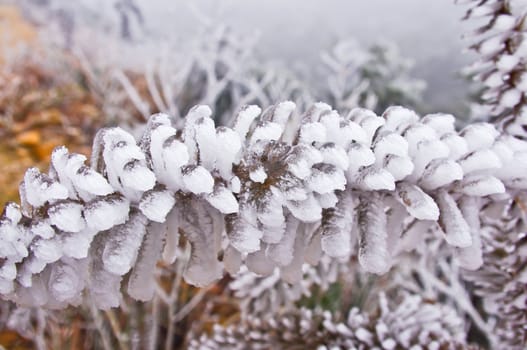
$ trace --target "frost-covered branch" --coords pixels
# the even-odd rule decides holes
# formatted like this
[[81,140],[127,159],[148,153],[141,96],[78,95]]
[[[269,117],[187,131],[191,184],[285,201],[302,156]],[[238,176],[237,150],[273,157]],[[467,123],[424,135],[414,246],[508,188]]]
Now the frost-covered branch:
[[346,112],[357,107],[367,108],[380,113],[389,106],[394,105],[417,106],[421,101],[422,93],[426,86],[424,81],[411,77],[409,72],[413,65],[412,61],[402,56],[397,45],[391,42],[379,41],[368,48],[362,47],[356,40],[342,40],[337,43],[330,52],[322,54],[322,59],[328,72],[328,81],[323,94],[332,105],[341,112]]
[[327,311],[302,309],[292,310],[264,318],[249,316],[240,323],[226,326],[215,325],[210,336],[204,335],[191,341],[189,349],[266,349],[270,348],[285,349],[313,348],[320,349],[431,349],[471,349],[466,343],[466,336],[463,325],[463,321],[452,308],[431,301],[427,301],[416,295],[406,295],[399,298],[399,304],[389,302],[387,296],[382,293],[379,298],[378,309],[375,313],[370,313],[354,308],[342,319]]
[[499,342],[495,344],[507,349],[523,349],[527,340],[527,295],[526,291],[527,281],[527,211],[525,194],[504,202],[490,203],[483,208],[482,221],[482,240],[484,244],[483,265],[479,270],[467,272],[464,277],[475,285],[475,294],[482,298],[484,310],[495,325],[494,335]]
[[95,137],[90,166],[85,165],[86,157],[59,147],[53,153],[49,171],[45,174],[34,168],[28,170],[20,187],[21,205],[7,204],[0,222],[0,291],[4,298],[23,304],[57,308],[80,303],[84,294],[90,295],[99,308],[119,306],[123,289],[135,299],[150,300],[155,292],[154,271],[156,261],[162,259],[171,264],[178,258],[178,242],[183,239],[190,243],[191,253],[183,277],[191,284],[205,286],[220,278],[225,272],[236,273],[244,263],[250,271],[265,275],[279,269],[282,280],[295,284],[301,279],[303,263],[317,264],[322,255],[345,259],[356,251],[364,271],[380,274],[387,272],[400,256],[422,242],[424,230],[430,230],[443,237],[456,253],[461,266],[472,270],[480,266],[482,252],[476,224],[468,212],[476,212],[489,200],[505,200],[525,190],[527,183],[527,142],[499,133],[490,123],[473,124],[456,133],[453,116],[437,114],[420,117],[412,111],[401,107],[391,107],[380,117],[368,110],[354,109],[344,117],[323,102],[298,115],[292,102],[282,102],[262,112],[256,105],[242,108],[236,116],[233,127],[215,127],[211,109],[198,105],[186,115],[184,127],[177,131],[168,115],[159,114],[151,116],[140,142],[120,128],[103,129]]
[[479,54],[479,60],[469,67],[468,72],[477,80],[481,81],[485,88],[482,98],[487,108],[486,113],[495,119],[501,121],[505,130],[514,135],[525,138],[527,134],[527,111],[526,107],[527,99],[527,42],[526,37],[527,29],[526,22],[527,8],[523,0],[461,0],[461,2],[469,2],[471,6],[466,14],[465,19],[484,19],[484,24],[473,32],[475,39],[471,48]]

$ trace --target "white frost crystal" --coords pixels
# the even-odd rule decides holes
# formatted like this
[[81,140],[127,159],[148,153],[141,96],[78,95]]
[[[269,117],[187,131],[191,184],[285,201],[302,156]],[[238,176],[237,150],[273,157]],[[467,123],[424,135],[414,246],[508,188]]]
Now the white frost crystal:
[[[293,103],[285,102],[266,109],[264,113],[256,106],[243,107],[235,118],[234,127],[215,127],[210,108],[201,105],[190,110],[182,130],[177,131],[168,115],[160,114],[152,116],[139,143],[127,132],[118,128],[103,129],[96,135],[90,167],[86,166],[84,155],[70,154],[64,146],[54,150],[49,175],[29,168],[20,189],[22,205],[8,204],[0,220],[0,290],[2,295],[15,301],[56,307],[79,302],[82,293],[89,292],[101,309],[120,305],[123,290],[136,299],[149,300],[153,292],[152,272],[159,258],[169,265],[181,258],[183,241],[190,243],[190,259],[184,272],[185,281],[201,287],[220,279],[226,269],[232,275],[242,268],[276,276],[294,284],[302,277],[304,263],[316,264],[324,258],[349,259],[356,254],[363,269],[376,275],[385,273],[412,250],[423,251],[432,233],[444,237],[459,264],[467,269],[476,269],[481,263],[480,210],[489,201],[509,200],[527,190],[527,142],[501,132],[491,124],[472,124],[459,133],[455,131],[453,116],[439,114],[429,115],[421,119],[412,111],[402,107],[390,108],[380,117],[366,109],[354,109],[344,117],[325,103],[318,103],[303,114],[295,113]],[[31,297],[32,292],[51,297]],[[121,286],[123,280],[128,282],[128,289]]]

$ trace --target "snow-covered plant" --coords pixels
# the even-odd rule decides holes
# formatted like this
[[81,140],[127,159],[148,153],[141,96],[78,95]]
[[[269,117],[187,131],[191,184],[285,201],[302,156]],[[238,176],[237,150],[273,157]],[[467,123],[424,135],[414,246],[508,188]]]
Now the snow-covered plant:
[[116,76],[136,107],[146,119],[154,112],[162,112],[175,116],[180,124],[183,118],[194,105],[203,104],[211,106],[215,111],[215,121],[222,125],[229,124],[236,111],[243,105],[252,104],[268,107],[278,100],[292,99],[303,105],[307,101],[311,102],[310,94],[291,72],[275,64],[260,61],[255,53],[256,35],[243,35],[222,24],[213,27],[208,26],[188,45],[169,44],[170,49],[162,51],[153,61],[148,63],[143,73],[147,89],[146,93],[140,92],[123,72],[118,72]]
[[472,217],[486,200],[507,198],[523,191],[527,180],[527,142],[499,132],[489,123],[472,124],[458,133],[454,128],[454,116],[436,114],[422,117],[403,107],[391,107],[380,117],[368,110],[356,109],[343,116],[326,104],[318,103],[299,116],[292,102],[282,102],[262,112],[256,105],[242,108],[236,116],[233,127],[215,127],[210,108],[203,106],[194,107],[186,117],[184,127],[177,131],[168,115],[158,114],[151,117],[139,143],[121,128],[102,129],[95,137],[90,166],[85,164],[86,157],[61,147],[53,152],[50,169],[46,174],[34,168],[28,170],[20,187],[21,205],[8,203],[0,222],[0,291],[3,297],[27,305],[40,305],[55,308],[79,304],[85,295],[92,297],[99,308],[119,306],[124,291],[137,300],[149,300],[154,292],[153,273],[157,260],[162,259],[169,264],[177,260],[179,240],[190,242],[191,255],[183,275],[186,281],[197,286],[205,286],[220,278],[225,271],[234,275],[244,263],[250,271],[263,275],[271,274],[277,267],[284,282],[296,283],[303,277],[303,263],[317,264],[323,254],[333,258],[345,258],[356,252],[360,264],[367,273],[384,274],[403,256],[421,242],[423,230],[430,230],[445,240],[457,254],[457,263],[473,270],[482,264],[479,231]]
[[143,15],[135,0],[105,0],[101,1],[81,0],[73,2],[66,0],[18,0],[13,2],[22,9],[26,17],[41,29],[43,36],[54,44],[67,49],[71,49],[81,42],[86,34],[98,36],[110,36],[124,40],[136,39],[144,36],[145,31]]
[[413,63],[408,59],[402,57],[398,48],[394,43],[381,40],[367,49],[363,47],[355,40],[344,40],[337,43],[331,51],[322,55],[322,59],[329,72],[327,90],[324,94],[330,103],[341,112],[346,112],[357,107],[368,108],[380,113],[391,105],[418,106],[421,101],[421,95],[426,85],[424,81],[410,77],[409,72]]
[[277,349],[297,349],[301,348],[324,349],[469,349],[466,339],[464,322],[454,309],[431,300],[425,300],[417,295],[403,295],[389,301],[385,294],[381,292],[376,310],[369,313],[354,307],[348,314],[341,317],[319,309],[311,310],[305,308],[276,313],[271,317],[266,318],[250,316],[238,323],[225,326],[215,325],[211,335],[204,335],[190,342],[190,349]]
[[505,130],[514,135],[525,138],[527,125],[526,95],[527,89],[527,27],[525,21],[527,10],[524,0],[469,0],[461,2],[471,3],[471,7],[467,11],[465,18],[470,19],[483,19],[485,23],[474,32],[475,41],[471,47],[479,56],[479,60],[466,70],[477,80],[481,81],[485,88],[482,97],[485,106],[484,113],[496,121],[500,121]]
[[469,272],[465,274],[465,278],[473,283],[476,288],[475,294],[483,298],[483,308],[495,325],[494,340],[494,346],[510,349],[523,349],[527,341],[527,236],[525,194],[504,202],[487,203],[481,216],[481,231],[484,250],[483,258],[484,264],[479,270]]
[[300,281],[295,284],[290,284],[281,279],[279,268],[275,268],[273,272],[269,275],[259,275],[250,271],[245,267],[241,268],[238,274],[233,277],[233,281],[229,284],[229,288],[238,302],[241,310],[242,314],[255,316],[258,315],[266,316],[275,313],[280,310],[296,308],[296,303],[302,298],[308,298],[312,296],[313,289],[315,288],[320,292],[326,292],[333,283],[337,282],[340,274],[346,271],[347,264],[338,262],[326,256],[325,255],[315,267],[307,263],[303,265],[303,275]]

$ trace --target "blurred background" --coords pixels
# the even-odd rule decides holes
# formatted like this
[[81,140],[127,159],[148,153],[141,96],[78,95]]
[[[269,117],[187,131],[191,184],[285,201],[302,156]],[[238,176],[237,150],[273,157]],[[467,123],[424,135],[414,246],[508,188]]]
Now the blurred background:
[[468,44],[461,39],[465,24],[460,20],[466,8],[450,1],[388,0],[357,1],[329,0],[322,3],[313,0],[271,1],[214,0],[182,1],[148,0],[4,0],[0,2],[0,183],[7,185],[0,195],[0,205],[15,198],[22,170],[33,164],[45,167],[51,150],[57,145],[66,144],[76,151],[89,152],[92,134],[102,125],[118,125],[138,128],[149,114],[161,110],[182,116],[196,102],[214,105],[219,123],[228,123],[228,114],[244,103],[268,104],[283,99],[291,99],[298,103],[324,100],[341,109],[358,105],[371,108],[380,114],[387,105],[404,104],[422,113],[435,112],[452,113],[462,120],[469,120],[474,113],[470,110],[472,89],[467,78],[460,72],[473,58],[470,53],[460,54]]

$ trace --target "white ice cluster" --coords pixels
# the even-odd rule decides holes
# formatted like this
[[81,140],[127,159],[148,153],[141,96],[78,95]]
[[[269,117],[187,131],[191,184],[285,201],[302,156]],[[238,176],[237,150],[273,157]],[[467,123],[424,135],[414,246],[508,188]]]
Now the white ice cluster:
[[205,286],[222,277],[224,270],[234,275],[244,264],[250,271],[267,276],[277,269],[284,281],[296,284],[302,277],[304,263],[316,265],[323,255],[345,259],[356,253],[365,272],[385,274],[400,256],[422,242],[426,229],[435,232],[451,245],[463,267],[475,270],[481,263],[481,246],[477,224],[478,206],[488,198],[503,199],[527,188],[527,142],[499,133],[492,124],[473,124],[456,133],[452,115],[434,114],[421,118],[413,111],[400,107],[390,107],[381,117],[366,109],[355,109],[343,116],[326,104],[318,103],[301,115],[296,114],[294,102],[282,102],[262,112],[258,106],[248,106],[239,110],[232,128],[215,126],[210,108],[202,105],[191,109],[181,130],[176,129],[168,115],[156,114],[151,117],[140,142],[120,128],[102,129],[95,138],[90,167],[84,164],[86,158],[60,147],[53,152],[50,169],[46,175],[34,168],[28,170],[20,187],[21,205],[7,204],[0,222],[0,292],[3,297],[24,304],[59,308],[80,302],[83,295],[91,295],[99,308],[119,306],[123,290],[136,299],[149,300],[154,292],[154,267],[159,258],[171,264],[178,258],[178,246],[187,242],[191,245],[190,259],[184,273],[185,281],[198,286]]

